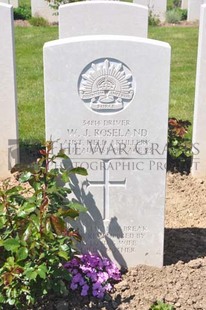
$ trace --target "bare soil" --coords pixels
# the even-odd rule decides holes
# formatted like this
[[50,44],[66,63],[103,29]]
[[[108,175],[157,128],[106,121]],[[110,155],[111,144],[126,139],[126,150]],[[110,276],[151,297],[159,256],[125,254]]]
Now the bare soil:
[[[199,22],[198,21],[190,22],[192,21],[188,21],[184,20],[186,21],[182,21],[178,23],[173,24],[164,22],[159,25],[159,26],[166,27],[197,27],[199,26]],[[15,20],[14,23],[15,26],[22,27],[31,27],[31,25],[28,20]],[[57,25],[57,23],[54,23],[53,25]],[[50,25],[52,26],[52,24]]]
[[14,23],[15,26],[24,27],[31,27],[31,23],[30,25],[29,21],[25,20],[15,20]]
[[198,27],[199,25],[199,21],[191,21],[183,20],[185,21],[181,21],[178,23],[168,23],[164,22],[160,24],[160,26],[165,27]]

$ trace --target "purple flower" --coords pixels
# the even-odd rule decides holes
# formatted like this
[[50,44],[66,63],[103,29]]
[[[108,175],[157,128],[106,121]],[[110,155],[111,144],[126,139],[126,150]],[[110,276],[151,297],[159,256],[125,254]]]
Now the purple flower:
[[110,265],[110,261],[106,258],[103,258],[102,260],[103,266],[109,266]]
[[107,283],[104,287],[106,291],[110,292],[112,289],[112,285],[109,283]]
[[71,273],[72,277],[70,287],[72,290],[81,289],[81,296],[87,296],[92,291],[92,295],[98,298],[103,298],[106,292],[110,292],[113,288],[112,284],[114,280],[115,281],[121,280],[121,275],[119,270],[114,263],[113,263],[107,258],[101,257],[97,255],[93,254],[83,254],[85,255],[80,255],[73,259],[69,262],[63,266]]
[[85,284],[86,284],[86,282],[83,277],[79,280],[79,285],[82,286]]
[[73,258],[70,262],[65,263],[64,266],[66,268],[73,267],[71,268],[76,267],[79,265],[79,262],[77,258]]
[[78,286],[77,284],[72,282],[70,286],[70,287],[72,290],[76,290]]
[[74,275],[78,273],[78,269],[75,269],[71,270],[72,274]]
[[86,296],[88,294],[89,286],[86,284],[82,287],[81,296]]
[[92,268],[90,266],[80,265],[79,268],[85,273],[90,272],[88,271],[92,271]]
[[78,273],[74,275],[72,280],[74,283],[78,283],[79,282],[83,279],[81,274],[79,273]]
[[96,282],[97,280],[97,272],[95,271],[91,272],[88,272],[86,275],[87,277],[91,279],[92,282]]
[[108,273],[104,272],[100,272],[96,275],[98,276],[98,281],[101,283],[106,282],[108,279],[109,278]]
[[92,288],[92,292],[93,296],[99,298],[103,298],[105,293],[105,290],[100,283],[98,283],[98,282],[94,284]]

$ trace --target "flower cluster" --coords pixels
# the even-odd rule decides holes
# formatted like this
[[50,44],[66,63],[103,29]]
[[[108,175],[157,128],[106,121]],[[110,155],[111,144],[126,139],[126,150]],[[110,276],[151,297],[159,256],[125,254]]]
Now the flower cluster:
[[116,281],[121,280],[121,274],[118,268],[110,260],[106,258],[102,258],[96,255],[86,254],[77,256],[63,266],[71,273],[72,277],[70,288],[73,290],[80,290],[81,296],[86,296],[91,294],[95,297],[99,298],[103,298],[106,292],[110,292],[113,288],[112,284]]

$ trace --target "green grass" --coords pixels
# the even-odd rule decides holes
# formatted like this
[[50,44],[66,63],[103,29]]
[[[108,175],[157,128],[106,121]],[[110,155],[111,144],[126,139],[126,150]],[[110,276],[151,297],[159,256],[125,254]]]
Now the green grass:
[[31,0],[19,0],[19,6],[25,6],[23,5],[31,6]]
[[[43,75],[42,50],[44,42],[56,39],[58,38],[58,31],[57,27],[34,27],[24,28],[18,27],[15,29],[16,43],[17,75],[18,97],[19,126],[20,140],[44,140],[44,111],[43,88]],[[171,79],[170,98],[170,109],[169,116],[192,121],[193,117],[193,110],[195,83],[195,78],[197,51],[197,47],[198,29],[194,27],[149,27],[149,38],[155,39],[167,42],[171,45],[172,49]]]
[[21,140],[39,140],[44,141],[45,137],[44,132],[45,132],[44,125],[44,110],[43,87],[43,46],[44,42],[50,41],[58,38],[57,27],[30,27],[26,28],[22,27],[15,27],[16,47],[16,57],[17,67],[16,66],[17,77],[18,110],[19,124],[19,134]]
[[170,102],[170,117],[174,117],[192,121],[193,117],[193,110],[194,98],[195,84],[196,68],[197,52],[198,32],[198,28],[194,27],[154,27],[149,29],[149,38],[156,39],[167,42],[171,45],[172,49],[171,75]]

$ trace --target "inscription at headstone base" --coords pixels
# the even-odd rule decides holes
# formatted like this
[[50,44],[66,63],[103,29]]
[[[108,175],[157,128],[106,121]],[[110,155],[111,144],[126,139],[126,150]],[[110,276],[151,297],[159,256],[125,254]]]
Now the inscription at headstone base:
[[170,48],[168,44],[147,39],[127,36],[83,36],[74,38],[59,40],[47,43],[44,48],[46,120],[46,133],[47,139],[58,140],[54,146],[54,153],[62,147],[71,158],[61,163],[67,167],[85,167],[88,171],[88,176],[71,176],[71,186],[74,192],[73,198],[83,203],[89,211],[81,215],[77,226],[83,238],[80,249],[84,252],[91,251],[109,257],[121,266],[129,267],[139,264],[162,266],[163,262],[164,218],[166,163],[166,153],[170,60]]

